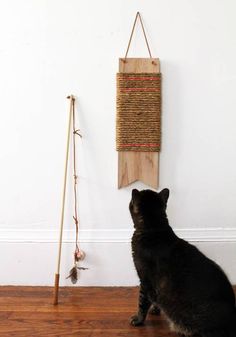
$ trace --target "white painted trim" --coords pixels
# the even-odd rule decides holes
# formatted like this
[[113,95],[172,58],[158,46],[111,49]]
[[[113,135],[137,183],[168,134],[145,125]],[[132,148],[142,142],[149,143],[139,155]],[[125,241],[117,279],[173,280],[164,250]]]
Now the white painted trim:
[[[58,241],[59,231],[54,229],[35,229],[31,230],[25,229],[8,229],[0,229],[0,242],[12,242],[27,243],[38,242],[53,243]],[[179,237],[192,242],[236,242],[236,228],[195,228],[193,229],[176,229],[175,231]],[[133,229],[80,229],[80,242],[90,243],[127,243],[131,241]],[[74,230],[65,229],[63,235],[63,242],[74,242]]]
[[175,231],[178,236],[186,240],[193,242],[236,242],[236,228],[195,228],[191,229],[176,229]]
[[[53,243],[58,242],[59,235],[59,231],[54,229],[36,229],[32,230],[22,229],[17,230],[11,229],[12,230],[4,229],[0,229],[0,242],[18,242],[27,243],[38,242]],[[87,243],[92,242],[99,243],[112,242],[110,243],[116,242],[120,243],[125,242],[130,242],[132,231],[123,229],[124,230],[116,229],[117,230],[109,229],[81,229],[79,232],[79,241]],[[75,239],[75,231],[67,229],[63,231],[63,242],[68,243],[73,243]]]

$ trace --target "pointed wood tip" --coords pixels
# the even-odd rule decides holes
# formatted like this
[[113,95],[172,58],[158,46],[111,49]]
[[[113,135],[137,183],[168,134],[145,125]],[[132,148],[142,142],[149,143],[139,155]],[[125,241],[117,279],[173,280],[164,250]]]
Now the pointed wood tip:
[[125,187],[137,181],[139,181],[150,187],[154,189],[158,189],[158,176],[159,156],[159,152],[145,152],[123,151],[118,151],[118,189]]

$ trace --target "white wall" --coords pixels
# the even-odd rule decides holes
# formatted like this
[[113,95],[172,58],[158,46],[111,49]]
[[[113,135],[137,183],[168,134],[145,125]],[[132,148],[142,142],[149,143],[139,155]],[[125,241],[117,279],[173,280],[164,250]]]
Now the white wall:
[[[56,243],[60,210],[68,103],[66,96],[71,93],[78,97],[77,108],[83,139],[79,147],[79,204],[83,244],[88,257],[85,263],[91,268],[82,277],[81,284],[130,285],[138,282],[132,265],[129,242],[132,226],[127,206],[132,188],[147,188],[138,183],[121,190],[117,190],[117,154],[115,150],[115,75],[118,68],[118,58],[124,55],[136,11],[142,14],[153,55],[160,58],[163,77],[163,99],[162,148],[160,166],[160,188],[169,187],[171,191],[168,211],[171,224],[178,229],[180,234],[194,241],[212,257],[221,263],[236,284],[235,258],[236,254],[236,145],[236,63],[236,23],[235,18],[236,2],[232,0],[129,0],[109,1],[47,0],[0,1],[0,161],[1,165],[0,186],[0,251],[2,264],[0,284],[52,284],[56,260]],[[65,225],[68,237],[63,251],[62,284],[69,284],[64,278],[71,265],[73,222],[71,216],[71,187],[69,185]],[[137,29],[129,56],[144,57],[148,56],[140,29]],[[15,271],[13,279],[9,274],[13,267]]]

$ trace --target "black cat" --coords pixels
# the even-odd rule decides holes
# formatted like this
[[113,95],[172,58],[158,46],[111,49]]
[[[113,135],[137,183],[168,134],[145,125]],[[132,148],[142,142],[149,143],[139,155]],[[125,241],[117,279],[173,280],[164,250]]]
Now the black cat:
[[149,190],[139,191],[135,189],[132,192],[132,199],[129,206],[135,229],[132,240],[133,259],[140,281],[139,307],[138,314],[131,318],[131,324],[135,326],[143,324],[149,310],[155,313],[162,311],[170,323],[172,330],[184,336],[205,337],[236,337],[236,317],[235,296],[231,285],[227,277],[218,265],[201,253],[196,247],[177,237],[169,225],[166,213],[166,206],[170,191],[166,188],[159,193]]

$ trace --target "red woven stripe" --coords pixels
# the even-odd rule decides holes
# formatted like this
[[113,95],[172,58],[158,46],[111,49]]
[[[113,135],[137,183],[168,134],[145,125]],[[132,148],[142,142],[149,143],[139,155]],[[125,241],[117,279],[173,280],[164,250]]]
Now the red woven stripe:
[[123,77],[120,79],[131,80],[160,80],[160,78],[156,77]]
[[146,144],[121,144],[118,146],[125,147],[140,147],[138,146],[143,147],[151,147],[158,146],[161,144],[153,143],[148,143]]
[[123,89],[123,88],[119,90],[122,92],[137,91],[145,91],[154,92],[158,92],[161,90],[158,88],[127,88]]

